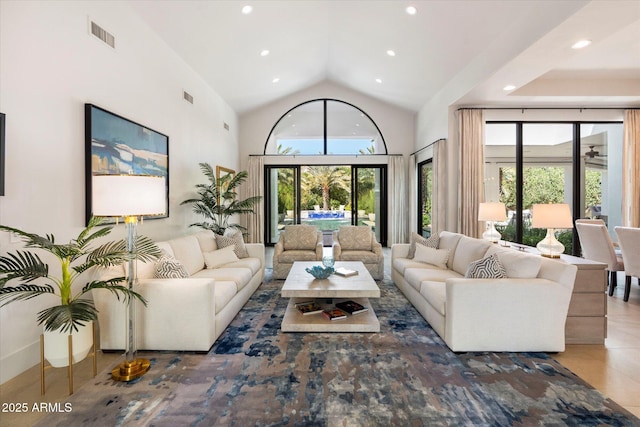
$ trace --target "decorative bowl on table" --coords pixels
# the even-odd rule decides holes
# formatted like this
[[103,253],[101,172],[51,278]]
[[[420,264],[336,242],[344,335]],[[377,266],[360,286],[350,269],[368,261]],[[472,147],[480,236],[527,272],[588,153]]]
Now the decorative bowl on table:
[[305,271],[312,275],[314,278],[319,279],[325,279],[329,277],[335,271],[333,267],[325,267],[317,265],[310,268],[306,268]]

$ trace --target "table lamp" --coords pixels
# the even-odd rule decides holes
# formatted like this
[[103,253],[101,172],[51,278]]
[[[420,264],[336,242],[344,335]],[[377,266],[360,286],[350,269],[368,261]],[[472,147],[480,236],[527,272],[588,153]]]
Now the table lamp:
[[487,221],[487,226],[486,231],[482,234],[483,239],[487,240],[493,243],[497,243],[501,237],[500,233],[495,228],[495,221],[504,221],[507,219],[506,212],[506,208],[504,203],[496,202],[485,202],[479,204],[478,219],[480,221]]
[[562,229],[573,228],[573,221],[569,205],[567,204],[534,204],[532,208],[532,227],[537,228],[547,228],[547,233],[544,239],[539,242],[536,246],[543,256],[551,258],[559,258],[565,248],[563,244],[556,239],[555,234],[555,229]]
[[[127,249],[130,253],[127,279],[129,289],[133,290],[136,279],[135,245],[138,217],[162,215],[166,215],[166,186],[164,177],[147,175],[93,175],[92,180],[92,212],[94,216],[119,218],[124,216],[127,236]],[[112,378],[117,381],[130,381],[140,377],[148,371],[150,366],[149,359],[136,359],[135,318],[135,301],[130,297],[126,317],[126,336],[125,361],[112,371]]]

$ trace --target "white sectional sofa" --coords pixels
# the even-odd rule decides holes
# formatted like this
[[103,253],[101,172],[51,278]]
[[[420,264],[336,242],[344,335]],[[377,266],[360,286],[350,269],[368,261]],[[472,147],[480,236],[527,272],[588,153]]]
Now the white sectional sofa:
[[[565,323],[577,270],[575,266],[560,261],[522,252],[455,233],[441,232],[436,252],[431,251],[428,255],[436,258],[434,262],[443,261],[442,255],[449,254],[445,264],[438,267],[424,262],[424,249],[416,250],[416,258],[408,258],[410,244],[393,244],[392,249],[392,278],[397,286],[453,351],[526,351],[559,352],[565,349]],[[464,278],[470,264],[495,253],[507,278]]]
[[[210,231],[203,231],[156,244],[170,256],[181,262],[188,272],[188,278],[156,278],[158,263],[138,263],[137,274],[138,279],[137,290],[148,302],[147,308],[138,302],[136,306],[136,340],[138,349],[157,350],[208,351],[216,340],[263,281],[265,265],[264,244],[244,244],[248,256],[237,260],[226,250],[219,251],[214,234]],[[97,308],[100,333],[101,350],[117,350],[125,348],[125,315],[127,306],[105,290],[93,290],[93,298]],[[113,277],[125,275],[122,271],[101,272]],[[224,263],[213,268],[206,268],[218,263]]]

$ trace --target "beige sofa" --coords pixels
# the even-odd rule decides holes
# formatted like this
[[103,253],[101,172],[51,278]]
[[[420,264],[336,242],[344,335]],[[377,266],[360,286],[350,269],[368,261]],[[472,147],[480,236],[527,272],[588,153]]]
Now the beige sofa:
[[[188,278],[156,278],[159,263],[138,263],[137,273],[138,281],[136,289],[148,302],[147,308],[137,302],[136,315],[136,340],[138,349],[157,350],[208,351],[213,344],[263,281],[265,265],[264,244],[245,244],[247,257],[236,260],[227,248],[219,251],[214,232],[203,231],[156,244],[170,256],[181,262],[188,272]],[[93,290],[93,296],[98,312],[101,350],[123,349],[125,345],[125,319],[126,305],[121,301],[117,301],[107,290]],[[100,273],[114,277],[124,275],[123,270]]]
[[333,232],[333,256],[336,261],[362,261],[374,280],[382,280],[384,273],[384,258],[382,246],[376,239],[375,234],[369,226],[341,226],[338,230]]
[[[486,241],[448,232],[441,232],[436,252],[420,249],[421,254],[427,253],[437,259],[433,262],[446,261],[439,267],[408,257],[411,244],[393,244],[392,249],[392,278],[398,287],[438,334],[453,351],[530,351],[559,352],[565,349],[565,323],[577,270],[575,266],[508,248],[504,248]],[[507,278],[464,278],[470,264],[495,254]]]
[[273,262],[273,277],[276,279],[286,279],[295,261],[321,261],[323,253],[323,241],[322,234],[316,227],[309,225],[301,225],[287,225],[280,234],[279,240],[274,247]]

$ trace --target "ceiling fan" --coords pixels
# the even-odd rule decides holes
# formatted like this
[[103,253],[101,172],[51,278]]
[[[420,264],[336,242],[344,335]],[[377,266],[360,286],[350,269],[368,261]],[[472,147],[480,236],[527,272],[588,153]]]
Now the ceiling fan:
[[606,157],[606,155],[600,155],[599,151],[595,151],[594,149],[595,147],[596,146],[593,145],[589,146],[590,151],[585,152],[585,156],[590,158],[592,159],[596,157]]

